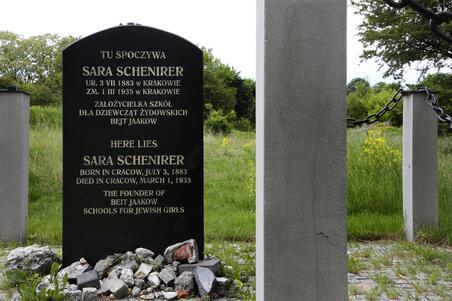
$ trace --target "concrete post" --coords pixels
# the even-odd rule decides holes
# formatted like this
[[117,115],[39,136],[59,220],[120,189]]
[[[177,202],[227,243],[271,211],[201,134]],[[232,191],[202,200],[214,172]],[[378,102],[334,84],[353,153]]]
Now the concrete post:
[[11,241],[19,242],[25,239],[28,208],[28,161],[29,105],[29,95],[25,93],[13,90],[9,91],[0,90],[0,241],[8,242]]
[[261,301],[296,300],[347,300],[346,209],[346,48],[346,0],[258,0],[257,27],[257,223],[257,299]]
[[404,223],[406,238],[410,241],[415,240],[416,230],[421,226],[426,226],[437,227],[439,218],[438,207],[437,157],[437,140],[438,122],[434,113],[427,104],[425,100],[427,95],[423,92],[411,92],[404,96],[403,103],[403,203]]

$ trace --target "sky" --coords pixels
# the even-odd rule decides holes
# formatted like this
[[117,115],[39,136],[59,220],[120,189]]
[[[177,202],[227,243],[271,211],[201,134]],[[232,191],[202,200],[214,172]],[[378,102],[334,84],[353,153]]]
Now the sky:
[[[132,22],[168,31],[183,37],[197,45],[212,48],[215,56],[235,69],[244,77],[255,79],[256,74],[256,0],[250,0],[114,0],[79,0],[75,1],[51,0],[14,0],[2,3],[2,15],[0,19],[0,30],[12,31],[26,37],[47,33],[56,33],[62,35],[85,36],[110,27],[116,26],[122,23]],[[362,51],[362,47],[358,40],[356,28],[360,23],[360,17],[354,15],[350,5],[348,9],[347,40],[347,81],[357,77],[365,78],[374,84],[380,81],[393,82],[392,78],[382,79],[383,70],[379,71],[376,63],[371,61],[361,62],[359,56]],[[406,83],[415,83],[418,77],[418,73],[407,69],[406,78]]]

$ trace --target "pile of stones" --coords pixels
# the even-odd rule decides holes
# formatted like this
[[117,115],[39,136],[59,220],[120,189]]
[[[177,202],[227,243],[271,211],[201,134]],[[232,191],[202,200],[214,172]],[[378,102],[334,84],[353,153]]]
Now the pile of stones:
[[[116,299],[139,300],[167,300],[188,299],[208,296],[213,300],[227,295],[232,283],[230,279],[223,277],[218,277],[222,272],[221,262],[217,259],[199,260],[196,241],[192,239],[169,246],[162,255],[155,255],[152,251],[144,248],[138,248],[133,252],[112,255],[100,260],[93,266],[83,258],[60,270],[57,274],[57,278],[61,280],[66,276],[69,281],[63,291],[66,300],[75,301],[107,300]],[[19,248],[9,254],[6,265],[8,269],[18,269],[40,272],[47,271],[56,256],[48,247],[31,246],[26,248]],[[47,274],[36,288],[36,291],[54,289],[51,276]],[[25,254],[34,259],[24,259]],[[26,266],[32,261],[33,266]],[[44,263],[38,267],[38,263]]]

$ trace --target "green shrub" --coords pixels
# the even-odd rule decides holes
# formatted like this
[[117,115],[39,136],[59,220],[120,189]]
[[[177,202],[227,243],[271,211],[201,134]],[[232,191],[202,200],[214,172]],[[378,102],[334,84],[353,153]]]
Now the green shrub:
[[35,289],[42,279],[38,274],[26,272],[21,270],[6,271],[5,276],[6,280],[11,287],[16,287],[23,301],[63,301],[63,296],[62,292],[68,281],[67,273],[63,279],[57,278],[57,273],[62,266],[55,261],[52,265],[50,273],[50,284],[54,287],[47,289],[42,289],[38,294]]
[[242,131],[250,132],[254,131],[254,124],[248,119],[242,117],[238,119],[235,122],[234,128],[237,130]]
[[[362,119],[372,114],[378,113],[391,98],[393,97],[400,86],[396,83],[388,84],[380,82],[371,87],[367,81],[363,79],[358,78],[353,80],[348,84],[347,103],[347,117],[357,119]],[[400,104],[392,111],[385,114],[381,119],[383,121],[389,121],[391,125],[400,126],[402,123],[402,103],[398,103]]]
[[20,89],[30,94],[30,101],[32,105],[55,105],[61,103],[61,97],[60,92],[53,91],[49,85],[45,84],[26,83],[19,85]]
[[48,128],[57,128],[61,127],[62,121],[62,111],[60,107],[46,106],[31,106],[30,111],[30,126],[33,128],[47,127]]
[[223,114],[222,110],[212,110],[207,119],[205,125],[208,130],[215,134],[220,134],[227,135],[231,133],[233,128],[235,118],[236,118],[235,112],[232,111],[227,114]]

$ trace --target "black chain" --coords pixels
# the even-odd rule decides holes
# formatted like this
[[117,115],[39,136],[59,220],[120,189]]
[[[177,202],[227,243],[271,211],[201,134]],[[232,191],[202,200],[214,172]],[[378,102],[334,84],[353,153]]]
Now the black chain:
[[418,88],[417,92],[423,92],[427,94],[426,101],[429,106],[434,112],[439,120],[448,124],[449,128],[452,129],[452,117],[448,114],[444,112],[444,109],[439,106],[438,100],[435,94],[430,91],[427,87],[421,87],[423,88]]
[[377,122],[381,120],[380,119],[386,112],[391,111],[395,108],[402,99],[403,97],[403,90],[399,89],[395,94],[378,113],[372,114],[363,119],[357,119],[347,118],[347,127],[353,128],[360,125],[365,124],[372,124]]
[[[363,119],[359,119],[347,118],[347,127],[352,128],[359,126],[363,124],[372,124],[380,121],[381,117],[387,112],[391,111],[399,104],[403,97],[407,93],[400,88],[391,99],[378,113],[372,114]],[[449,114],[445,113],[443,108],[439,106],[438,100],[435,94],[430,91],[427,87],[420,87],[414,92],[423,92],[427,95],[426,102],[436,115],[439,120],[448,124],[449,128],[452,129],[452,118]]]
[[401,0],[397,1],[393,0],[384,0],[387,4],[394,8],[400,9],[409,6],[425,18],[429,19],[429,23],[431,28],[434,33],[447,42],[452,43],[452,32],[447,32],[439,27],[441,24],[452,21],[452,12],[448,11],[442,11],[436,13],[415,1],[416,0]]

